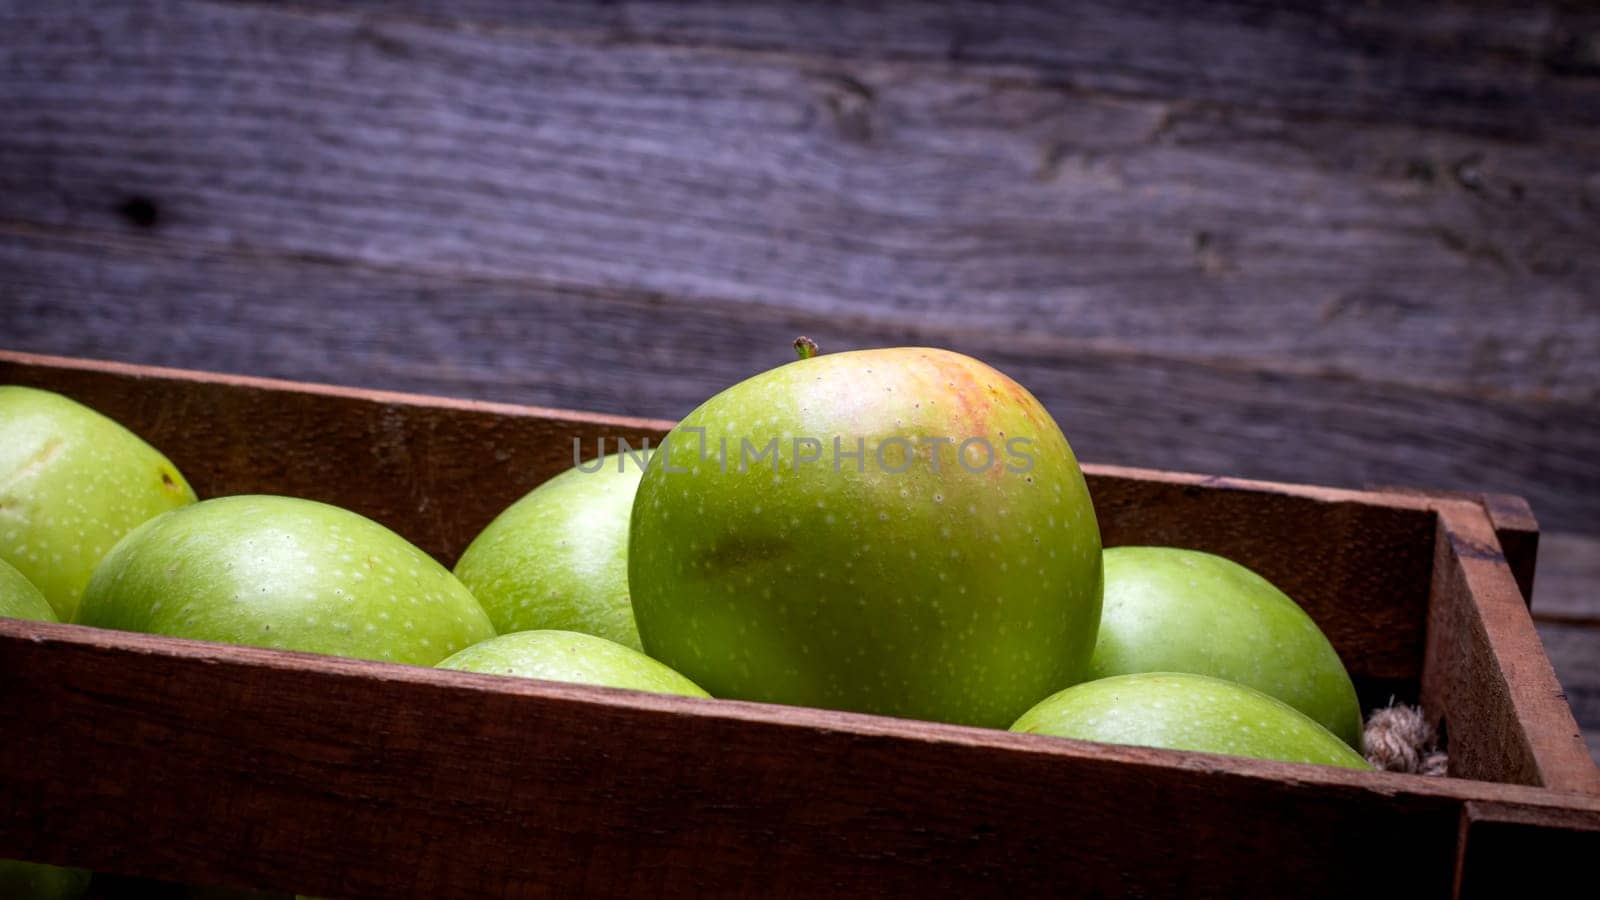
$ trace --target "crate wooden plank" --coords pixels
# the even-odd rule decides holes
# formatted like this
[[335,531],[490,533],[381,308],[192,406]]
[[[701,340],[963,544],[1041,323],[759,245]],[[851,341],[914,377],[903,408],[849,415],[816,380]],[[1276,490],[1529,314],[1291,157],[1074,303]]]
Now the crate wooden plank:
[[1442,895],[1454,880],[1463,803],[1493,800],[1600,815],[1600,799],[1502,785],[1370,773],[1122,747],[806,709],[671,697],[166,639],[67,626],[0,620],[0,730],[31,739],[0,742],[0,802],[27,815],[0,817],[0,854],[80,864],[132,874],[353,897],[426,896],[907,896],[936,882],[942,892],[981,896],[1053,891],[1066,883],[1087,894],[1346,896],[1368,883],[1369,871],[1350,861],[1406,855],[1385,881],[1397,891]]
[[1094,0],[1067,5],[1038,3],[996,5],[966,0],[922,0],[884,4],[861,2],[794,2],[778,7],[758,2],[561,2],[530,7],[510,0],[360,0],[356,3],[298,0],[301,7],[422,15],[455,25],[477,24],[567,34],[576,39],[873,59],[922,60],[966,73],[1044,77],[1070,88],[1281,110],[1362,121],[1401,121],[1530,138],[1571,127],[1600,126],[1600,89],[1584,38],[1600,29],[1592,9],[1552,2],[1467,4],[1330,2],[1266,9],[1243,0],[1181,8]]
[[198,251],[151,243],[14,232],[0,243],[0,303],[12,306],[6,347],[549,405],[677,418],[725,386],[788,360],[793,336],[808,332],[828,350],[927,343],[977,355],[1026,384],[1050,408],[1082,457],[1164,469],[1217,472],[1256,478],[1357,486],[1379,481],[1512,492],[1530,497],[1547,525],[1576,527],[1600,515],[1600,422],[1589,403],[1471,396],[1313,374],[1294,375],[1078,346],[1044,334],[999,337],[971,331],[884,325],[863,317],[676,302],[668,298],[546,290],[528,285],[423,277],[402,272]]
[[1591,756],[1535,629],[1531,615],[1495,540],[1492,526],[1477,504],[1445,501],[1439,505],[1440,518],[1427,626],[1427,649],[1423,677],[1423,706],[1447,734],[1451,774],[1473,778],[1541,785],[1563,790],[1600,792],[1600,771],[1587,764]]
[[1526,603],[1532,605],[1534,594],[1534,578],[1538,563],[1540,526],[1527,499],[1515,495],[1420,488],[1402,485],[1368,485],[1371,490],[1431,497],[1460,499],[1481,505],[1490,519],[1503,557],[1511,569]]
[[[1599,271],[1588,131],[1569,138],[1570,119],[1530,128],[1541,139],[1518,141],[1398,124],[1355,127],[1343,120],[1188,101],[1180,79],[1155,78],[1162,88],[1112,96],[1027,72],[978,76],[941,60],[828,58],[627,40],[586,40],[571,30],[457,27],[399,13],[196,3],[126,6],[75,1],[0,10],[9,44],[0,89],[0,221],[140,235],[261,254],[352,261],[383,268],[761,307],[1007,334],[1047,333],[1095,347],[1483,394],[1591,402],[1600,376],[1599,325],[1585,312]],[[275,302],[312,321],[333,319],[318,297],[284,291]],[[1515,90],[1522,105],[1558,78],[1531,63]],[[1034,12],[996,13],[1024,24],[1039,16],[1089,39],[1076,17]],[[1483,122],[1514,121],[1486,88],[1461,103],[1495,109]],[[1427,70],[1408,47],[1387,74]],[[1474,25],[1477,59],[1503,38]],[[1540,108],[1580,119],[1576,106],[1544,98]],[[1270,42],[1266,25],[1243,32]],[[1353,97],[1349,83],[1327,96]]]
[[1525,498],[1513,495],[1490,493],[1478,498],[1488,515],[1503,557],[1510,568],[1525,602],[1531,607],[1535,593],[1535,579],[1540,541],[1540,527],[1531,507]]

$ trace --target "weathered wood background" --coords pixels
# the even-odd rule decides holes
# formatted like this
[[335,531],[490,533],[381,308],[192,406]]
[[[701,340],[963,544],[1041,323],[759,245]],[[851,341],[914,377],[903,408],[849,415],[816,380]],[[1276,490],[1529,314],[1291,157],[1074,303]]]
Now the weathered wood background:
[[0,3],[0,345],[10,348],[675,418],[724,385],[785,360],[795,333],[812,333],[828,350],[916,341],[974,352],[1020,378],[1048,404],[1086,460],[1352,486],[1376,483],[1502,491],[1527,496],[1546,530],[1535,608],[1580,722],[1600,730],[1600,204],[1600,10],[1579,3],[1218,3],[1180,12],[1175,4],[1111,2],[993,6],[973,2],[517,4],[509,1]]

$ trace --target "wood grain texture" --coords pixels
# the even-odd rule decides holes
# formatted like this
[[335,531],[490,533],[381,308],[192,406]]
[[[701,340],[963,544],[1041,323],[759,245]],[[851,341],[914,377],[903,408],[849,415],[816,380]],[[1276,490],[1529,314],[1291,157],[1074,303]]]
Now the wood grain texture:
[[1078,742],[823,711],[672,697],[172,640],[68,626],[0,621],[0,728],[32,739],[0,742],[0,801],[25,815],[0,818],[0,853],[124,872],[348,897],[735,896],[907,896],[930,888],[967,897],[1049,892],[1068,882],[1084,894],[1346,896],[1367,884],[1368,870],[1349,863],[1408,849],[1387,882],[1403,892],[1440,896],[1455,883],[1462,812],[1467,801],[1502,802],[1564,830],[1586,831],[1600,815],[1600,799],[1503,785],[1368,773]]
[[1600,536],[1564,533],[1546,533],[1541,540],[1539,554],[1539,574],[1537,578],[1535,616],[1555,621],[1584,622],[1600,625]]
[[1446,733],[1451,775],[1543,785],[1564,790],[1600,792],[1600,771],[1587,764],[1590,754],[1535,629],[1531,614],[1497,545],[1491,524],[1478,504],[1441,502],[1427,629],[1427,647],[1422,683],[1422,706]]
[[1562,684],[1567,699],[1587,741],[1594,759],[1600,763],[1600,538],[1586,535],[1547,532],[1541,536],[1534,616],[1542,642]]
[[1600,539],[1590,535],[1545,532],[1540,538],[1538,574],[1535,591],[1534,618],[1542,641],[1595,761],[1600,762]]
[[1538,551],[1541,533],[1539,523],[1526,499],[1515,495],[1419,488],[1401,485],[1367,485],[1373,490],[1427,497],[1463,500],[1481,506],[1488,516],[1502,555],[1510,568],[1525,601],[1531,607],[1534,596],[1535,575],[1538,564]]
[[[449,565],[484,525],[527,490],[574,464],[574,437],[591,457],[600,439],[614,450],[617,437],[637,444],[665,433],[668,422],[587,416],[532,409],[135,367],[0,354],[0,383],[19,383],[60,391],[116,419],[167,453],[202,497],[254,492],[281,493],[335,503],[381,521]],[[1233,480],[1093,465],[1087,472],[1105,544],[1167,544],[1216,552],[1249,565],[1287,591],[1318,621],[1361,686],[1367,706],[1383,705],[1395,691],[1410,698],[1420,675],[1436,519],[1427,498]]]
[[[346,5],[304,0],[294,8],[169,3],[0,10],[0,345],[665,416],[777,361],[795,331],[817,332],[834,349],[882,343],[939,343],[982,355],[1036,388],[1089,458],[1349,485],[1381,480],[1523,493],[1550,525],[1592,531],[1600,516],[1593,403],[1600,395],[1599,19],[1568,6],[1353,4],[1271,10],[1231,1],[1188,12],[1095,1],[1063,14],[1050,6],[563,4],[530,10],[495,0]],[[551,892],[745,894],[782,875],[794,894],[903,892],[937,860],[955,859],[949,889],[996,894],[1065,874],[1092,893],[1365,890],[1351,861],[1418,848],[1397,890],[1494,897],[1511,862],[1555,873],[1594,856],[1594,818],[1423,787],[1377,788],[1203,761],[1168,776],[1168,755],[1039,761],[1003,775],[994,748],[949,750],[946,734],[852,734],[858,723],[788,719],[745,744],[691,714],[660,730],[701,753],[633,741],[611,756],[605,726],[654,736],[664,720],[629,708],[573,735],[551,727],[595,698],[484,699],[453,685],[371,686],[316,710],[352,722],[360,752],[267,684],[253,659],[169,660],[170,648],[109,643],[58,661],[91,660],[78,681],[15,705],[0,677],[0,724],[73,710],[97,723],[46,741],[61,797],[20,781],[18,742],[0,740],[0,807],[44,811],[42,821],[0,817],[0,847],[221,882],[291,885],[289,859],[311,859],[323,893],[381,896],[454,884],[528,897]],[[495,448],[493,491],[460,461],[424,471],[393,442],[409,413],[380,415],[299,438],[270,414],[269,386],[241,385],[252,397],[216,426],[300,446],[291,465],[257,450],[203,463],[214,434],[191,448],[207,478],[249,467],[257,484],[324,485],[353,470],[404,480],[323,488],[415,528],[447,559],[496,507],[557,466],[568,425],[483,424],[480,406],[444,404],[418,442],[430,459],[481,441]],[[1551,683],[1502,577],[1464,569],[1498,604],[1454,613],[1478,644],[1499,644],[1511,669],[1479,669],[1462,767],[1530,778],[1572,750],[1496,730],[1520,708],[1550,709]],[[1400,660],[1424,607],[1359,589],[1428,579],[1406,555],[1354,574],[1418,520],[1352,511],[1320,496],[1316,513],[1353,551],[1299,547],[1394,634],[1361,665],[1407,678]],[[1139,497],[1221,513],[1237,500],[1223,484],[1163,483],[1116,498],[1122,474],[1094,474],[1114,534],[1157,534],[1282,561],[1237,533],[1154,524]],[[1568,596],[1538,624],[1582,725],[1591,724],[1593,586],[1564,589],[1547,540],[1537,596]],[[1159,845],[1206,849],[1152,860],[1094,840],[1082,852],[1057,815],[1110,835],[1130,824],[1111,799],[1160,804],[1196,792],[1198,804],[1148,831]],[[1243,827],[1219,835],[1206,818],[1254,807],[1269,775],[1293,786]],[[505,761],[530,746],[534,772],[581,777],[590,788],[528,794],[529,770]],[[127,390],[116,401],[158,422],[209,408],[206,394],[165,408]],[[400,698],[445,710],[442,740],[418,716],[359,705]],[[437,801],[414,831],[386,834],[387,814],[418,806],[418,783]],[[266,712],[244,753],[221,746],[244,710]],[[69,772],[86,745],[113,761],[88,787]],[[510,861],[516,884],[461,870],[477,856]],[[239,789],[218,793],[197,768],[158,765],[189,752]],[[983,817],[995,800],[1021,809],[1026,838]],[[685,871],[686,846],[735,860],[726,871]],[[1259,500],[1273,521],[1305,515],[1297,495]],[[85,815],[132,848],[84,847]],[[571,429],[589,437],[661,423],[590,420]],[[33,633],[0,655],[0,674],[42,647]],[[292,685],[316,697],[348,686],[314,672]],[[142,673],[127,689],[81,681],[129,666]],[[334,392],[300,410],[350,412],[355,395]],[[1485,762],[1492,740],[1505,740],[1524,768]],[[672,834],[684,813],[710,818],[710,835]],[[504,749],[488,773],[467,774],[483,745]],[[321,784],[362,769],[351,794]],[[368,852],[352,876],[333,851]],[[752,784],[776,803],[740,806]],[[1320,619],[1338,598],[1311,588]],[[833,872],[871,873],[871,891]],[[208,823],[207,847],[180,821]],[[310,459],[323,438],[346,449]],[[1229,857],[1263,874],[1217,869]],[[197,732],[175,710],[202,710]],[[162,825],[134,834],[151,808]]]
[[676,419],[722,388],[792,358],[789,343],[796,334],[811,334],[829,351],[913,343],[941,345],[980,357],[1028,386],[1052,412],[1081,458],[1156,468],[1351,486],[1383,482],[1500,491],[1527,496],[1548,527],[1581,527],[1600,520],[1600,425],[1589,403],[1464,396],[1323,375],[1297,375],[1082,347],[1045,334],[1002,336],[924,326],[890,327],[869,318],[794,311],[780,314],[740,304],[681,303],[665,297],[556,290],[528,285],[429,277],[406,272],[187,249],[132,238],[114,241],[13,230],[0,238],[0,298],[6,347]]
[[1564,688],[1565,698],[1580,726],[1589,732],[1591,753],[1600,760],[1600,726],[1600,625],[1537,621],[1537,627],[1541,640]]
[[1526,498],[1505,494],[1486,494],[1477,498],[1488,515],[1502,554],[1511,570],[1525,603],[1531,607],[1536,589],[1536,575],[1541,531],[1537,520]]
[[533,8],[507,0],[336,0],[300,0],[298,5],[333,9],[364,8],[377,14],[410,13],[448,22],[546,30],[603,42],[649,42],[857,58],[919,60],[967,73],[1044,78],[1074,89],[1263,108],[1366,121],[1416,122],[1521,138],[1600,125],[1600,61],[1591,43],[1600,22],[1578,4],[1532,3],[1437,4],[1428,2],[1280,4],[1265,7],[1242,0],[1184,7],[1110,2],[986,4],[967,0],[925,0],[890,4],[799,2],[777,6],[756,2],[683,2],[549,3]]
[[[1442,22],[1444,46],[1417,44],[1415,15],[1346,9],[1334,14],[1249,14],[1236,5],[1165,31],[1159,11],[1116,12],[1108,2],[1068,16],[1035,9],[987,14],[1021,59],[1056,52],[1078,73],[1098,68],[1094,58],[1070,61],[1083,45],[1117,57],[1133,34],[1195,51],[1143,53],[1107,71],[1140,72],[1144,87],[1114,95],[1065,83],[1044,64],[1000,75],[892,49],[873,57],[727,51],[716,36],[680,43],[583,37],[582,30],[436,24],[419,4],[369,12],[187,3],[65,4],[7,8],[0,27],[13,36],[0,55],[0,219],[98,232],[155,234],[175,242],[515,282],[508,294],[568,288],[734,303],[778,319],[804,312],[905,333],[1047,334],[1072,345],[1263,368],[1282,376],[1319,373],[1440,388],[1464,401],[1486,395],[1592,401],[1600,387],[1600,318],[1592,315],[1600,277],[1600,191],[1587,106],[1594,78],[1553,72],[1565,19],[1463,13]],[[1512,136],[1320,117],[1296,111],[1313,84],[1320,101],[1412,116],[1437,106]],[[844,8],[840,34],[906,34],[921,47],[945,24],[899,29],[919,13]],[[1208,83],[1225,96],[1259,75],[1284,103],[1217,105],[1186,96]],[[331,330],[341,322],[317,297],[284,291],[278,303]],[[701,23],[730,15],[724,34],[745,33],[737,4],[691,14],[668,6],[657,19]],[[759,44],[788,17],[748,11]],[[796,12],[800,42],[821,31],[822,12]],[[1374,51],[1354,60],[1341,55],[1354,44]]]

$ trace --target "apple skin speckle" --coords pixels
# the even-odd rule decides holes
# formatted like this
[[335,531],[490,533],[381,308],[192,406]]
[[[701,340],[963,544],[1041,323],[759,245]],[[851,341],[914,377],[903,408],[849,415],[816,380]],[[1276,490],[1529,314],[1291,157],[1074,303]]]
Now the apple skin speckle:
[[[896,348],[818,355],[758,375],[711,398],[679,423],[642,477],[630,524],[629,577],[635,617],[644,649],[718,696],[866,712],[1003,728],[1040,698],[1084,678],[1102,604],[1100,536],[1082,472],[1063,434],[1036,398],[1009,378],[971,357],[932,348]],[[745,438],[756,449],[785,434],[814,438],[824,447],[820,461],[796,465],[793,447],[782,447],[781,481],[774,483],[768,460],[741,471],[738,449]],[[957,456],[963,442],[980,437],[993,446],[994,465],[978,466],[986,454],[973,452],[964,467]],[[1030,468],[1007,452],[1007,440],[1025,440]],[[709,460],[698,459],[701,442],[692,428],[704,428]],[[729,465],[719,465],[716,449],[726,439]]]
[[1291,598],[1250,569],[1217,555],[1169,547],[1117,547],[1104,550],[1105,592],[1100,631],[1090,666],[1091,679],[1143,672],[1189,672],[1246,684],[1295,707],[1359,750],[1362,731],[1361,705],[1351,680],[1334,648],[1312,619]]
[[[388,528],[348,510],[308,500],[280,496],[244,495],[209,500],[158,516],[133,531],[106,555],[84,594],[78,621],[94,626],[188,638],[431,666],[453,653],[497,634],[477,600],[448,570]],[[355,580],[338,565],[344,553],[368,559],[380,570],[394,572],[391,585]]]
[[43,593],[61,622],[75,621],[81,594],[106,551],[131,530],[158,514],[196,502],[193,490],[164,455],[117,422],[69,398],[53,392],[13,385],[0,387],[0,559],[10,563]]
[[1012,726],[1012,731],[1116,744],[1144,746],[1362,769],[1371,768],[1364,758],[1340,738],[1289,705],[1245,685],[1191,673],[1139,673],[1087,682],[1053,694],[1020,717]]

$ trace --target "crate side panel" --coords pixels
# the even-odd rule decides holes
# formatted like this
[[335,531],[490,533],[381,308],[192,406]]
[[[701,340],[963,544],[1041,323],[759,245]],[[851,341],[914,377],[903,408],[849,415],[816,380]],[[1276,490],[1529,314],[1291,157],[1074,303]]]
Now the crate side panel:
[[1505,563],[1491,525],[1481,507],[1460,502],[1441,505],[1429,615],[1423,689],[1424,708],[1444,725],[1453,776],[1541,786],[1568,791],[1600,792],[1600,771],[1594,766],[1513,575]]
[[1395,888],[1438,896],[1453,878],[1460,800],[1403,787],[1413,779],[1247,761],[1266,776],[1242,774],[1237,761],[814,711],[641,695],[26,623],[0,622],[0,734],[27,737],[0,746],[0,854],[211,884],[235,884],[336,896],[772,896],[1054,893],[1064,884],[1089,895],[1350,895],[1367,876],[1349,863],[1407,848]]

